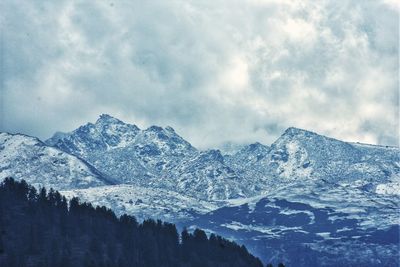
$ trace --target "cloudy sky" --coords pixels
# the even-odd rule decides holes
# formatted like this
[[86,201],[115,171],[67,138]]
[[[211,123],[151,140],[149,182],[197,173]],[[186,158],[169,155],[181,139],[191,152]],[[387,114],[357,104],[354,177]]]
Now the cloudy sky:
[[43,139],[50,137],[55,131],[69,131],[88,121],[95,121],[99,114],[107,113],[143,128],[151,125],[172,126],[180,134],[195,145],[202,148],[220,145],[225,142],[244,143],[258,141],[269,144],[289,126],[299,127],[344,140],[387,145],[398,145],[399,113],[399,19],[400,6],[394,1],[343,0],[321,1],[272,0],[148,1],[30,1],[1,0],[0,5],[1,24],[0,131],[28,133]]

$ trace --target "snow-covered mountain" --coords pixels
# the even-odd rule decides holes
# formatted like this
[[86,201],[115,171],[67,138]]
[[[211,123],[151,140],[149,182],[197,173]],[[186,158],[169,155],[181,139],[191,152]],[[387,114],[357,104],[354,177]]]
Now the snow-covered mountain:
[[261,190],[268,192],[273,189],[295,181],[323,180],[341,184],[356,184],[366,190],[384,193],[400,193],[399,183],[400,179],[400,148],[366,145],[362,144],[345,142],[323,136],[312,132],[294,128],[290,128],[269,147],[257,143],[246,147],[235,154],[227,157],[227,164],[240,175],[252,180],[253,183],[261,186]]
[[222,200],[230,198],[249,197],[265,193],[283,185],[299,180],[324,180],[342,184],[355,183],[367,190],[383,193],[395,193],[400,191],[400,157],[398,148],[366,145],[345,142],[319,135],[315,133],[295,128],[288,128],[279,139],[269,147],[258,143],[245,146],[236,153],[224,156],[217,150],[199,151],[175,132],[171,127],[162,128],[157,126],[152,126],[142,131],[135,125],[128,124],[103,113],[94,124],[89,123],[69,133],[57,133],[51,138],[46,143],[85,160],[102,172],[123,184],[130,184],[168,189],[206,200]]
[[208,150],[197,153],[194,157],[187,158],[181,162],[182,163],[173,169],[169,176],[172,181],[176,181],[175,186],[175,190],[182,193],[193,191],[195,196],[201,199],[216,200],[221,200],[234,198],[245,197],[253,193],[242,184],[243,178],[238,176],[234,171],[225,164],[224,158],[219,150]]
[[135,125],[126,124],[119,120],[108,115],[101,115],[94,125],[92,122],[82,126],[70,133],[57,133],[51,138],[45,141],[46,144],[56,147],[66,152],[84,159],[106,174],[113,177],[121,183],[139,183],[143,180],[147,180],[152,175],[134,155],[133,145],[136,137],[141,130]]
[[62,190],[76,188],[86,188],[112,184],[112,180],[103,175],[93,167],[84,161],[61,150],[46,145],[36,138],[20,134],[0,133],[0,179],[2,180],[7,177],[12,177],[16,179],[24,179],[29,183],[36,186],[42,186],[51,187],[58,190]]
[[94,166],[100,171],[117,180],[122,184],[131,184],[141,186],[173,190],[199,199],[210,200],[220,200],[243,196],[248,196],[246,190],[239,182],[244,179],[239,177],[224,163],[223,157],[218,150],[199,151],[181,137],[170,127],[162,128],[154,125],[142,131],[137,126],[124,123],[116,118],[102,114],[95,124],[89,123],[69,133],[57,133],[45,143],[82,158]]
[[60,189],[67,197],[78,196],[83,200],[110,207],[118,214],[129,213],[141,219],[149,217],[172,221],[181,226],[202,227],[245,244],[267,262],[284,262],[298,266],[322,266],[320,259],[328,266],[354,265],[359,266],[398,266],[399,241],[395,237],[399,230],[400,174],[400,148],[344,142],[301,129],[289,128],[270,147],[259,143],[242,146],[235,152],[231,149],[225,154],[213,149],[202,151],[198,150],[180,136],[170,127],[162,128],[155,125],[141,131],[137,126],[125,123],[108,115],[102,115],[95,123],[88,123],[69,133],[57,133],[44,143],[32,137],[2,133],[0,137],[0,179],[9,176],[26,179],[30,183]]
[[237,152],[230,155],[225,155],[225,161],[228,166],[232,169],[239,175],[245,178],[242,183],[250,190],[255,193],[250,195],[257,195],[267,190],[271,183],[277,183],[272,178],[273,175],[270,175],[268,165],[262,162],[264,158],[268,157],[270,150],[270,148],[260,143],[256,143],[245,146]]

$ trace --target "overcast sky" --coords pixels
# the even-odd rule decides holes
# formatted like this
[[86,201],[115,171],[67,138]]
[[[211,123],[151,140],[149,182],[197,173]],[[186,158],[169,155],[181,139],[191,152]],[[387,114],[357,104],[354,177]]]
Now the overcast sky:
[[100,113],[107,113],[143,128],[153,125],[172,126],[179,134],[200,148],[218,146],[225,142],[246,143],[257,141],[267,144],[271,143],[288,127],[293,126],[310,130],[339,139],[387,145],[398,145],[399,113],[399,5],[394,1],[363,0],[301,1],[290,0],[208,1],[29,1],[1,0],[0,4],[1,22],[1,88],[0,131],[20,132],[46,139],[56,131],[70,131],[89,121],[95,121]]

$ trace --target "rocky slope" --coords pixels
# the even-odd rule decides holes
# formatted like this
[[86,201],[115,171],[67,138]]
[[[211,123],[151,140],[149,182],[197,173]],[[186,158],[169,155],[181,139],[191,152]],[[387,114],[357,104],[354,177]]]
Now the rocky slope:
[[214,150],[206,151],[199,151],[181,137],[170,127],[163,128],[156,126],[143,130],[134,125],[127,124],[108,115],[102,114],[95,124],[89,123],[69,133],[58,133],[46,141],[47,144],[56,147],[74,155],[81,157],[94,166],[100,171],[117,180],[122,184],[131,184],[141,186],[173,190],[202,200],[220,200],[244,196],[249,194],[239,181],[244,179],[239,177],[224,163],[223,158],[219,151]]
[[319,135],[315,133],[295,128],[288,128],[282,136],[269,147],[257,143],[244,148],[235,154],[227,157],[227,164],[240,175],[252,180],[256,184],[261,184],[261,190],[267,192],[288,183],[299,181],[322,180],[342,184],[356,184],[365,190],[383,193],[400,193],[399,187],[400,175],[400,148],[392,147],[375,146],[345,142]]
[[7,177],[12,177],[16,179],[24,179],[29,183],[36,186],[42,186],[51,187],[58,190],[62,190],[74,188],[87,188],[104,185],[109,185],[113,183],[112,179],[108,178],[102,174],[93,167],[81,159],[55,148],[46,145],[36,138],[20,134],[16,134],[0,133],[0,178],[1,180]]

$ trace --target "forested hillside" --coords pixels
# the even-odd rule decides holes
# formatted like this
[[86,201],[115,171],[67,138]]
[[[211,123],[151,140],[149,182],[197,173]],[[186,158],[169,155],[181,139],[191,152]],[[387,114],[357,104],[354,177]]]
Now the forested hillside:
[[135,217],[124,215],[119,218],[109,209],[102,207],[94,207],[88,203],[80,203],[76,197],[68,201],[55,190],[42,188],[39,192],[23,180],[19,182],[7,177],[0,185],[0,266],[14,267],[33,266],[41,267],[52,266],[64,267],[71,266],[77,267],[82,266],[119,266],[170,266],[177,267],[181,266],[196,267],[216,266],[221,267],[262,266],[260,260],[248,253],[245,247],[212,234],[208,238],[204,231],[198,229],[191,233],[184,230],[180,236],[174,224],[159,221],[147,220],[139,224]]

